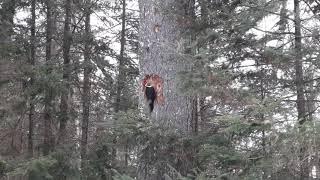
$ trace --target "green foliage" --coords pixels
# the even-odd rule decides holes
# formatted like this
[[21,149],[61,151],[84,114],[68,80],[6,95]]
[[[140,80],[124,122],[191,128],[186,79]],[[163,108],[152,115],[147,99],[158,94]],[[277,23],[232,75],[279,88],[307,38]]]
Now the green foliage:
[[[188,179],[190,178],[207,179],[211,177],[229,174],[228,177],[232,175],[229,169],[231,167],[239,168],[248,165],[249,157],[244,156],[242,152],[236,150],[236,145],[233,141],[232,137],[237,133],[244,135],[245,131],[248,136],[250,134],[247,131],[253,132],[254,131],[250,124],[245,124],[236,117],[233,119],[227,118],[219,123],[227,127],[220,133],[207,132],[205,131],[200,133],[196,136],[182,136],[173,129],[169,127],[164,127],[139,115],[139,112],[130,111],[126,113],[122,112],[118,114],[115,126],[115,130],[119,137],[118,143],[125,142],[129,143],[129,149],[139,149],[138,156],[138,160],[148,169],[153,170],[153,174],[168,172],[166,175],[168,179]],[[111,147],[115,147],[107,139],[105,145],[98,147],[95,153],[101,153],[102,157],[108,157],[111,151]],[[210,164],[214,164],[218,172],[213,176],[205,173]],[[99,162],[96,158],[94,169],[106,169],[107,165]],[[118,174],[115,178],[126,178]],[[193,164],[195,159],[197,159],[197,163]],[[109,162],[106,158],[103,162]],[[121,169],[122,173],[127,170]],[[98,158],[98,154],[94,155]],[[182,177],[183,173],[186,177]]]
[[52,180],[55,178],[51,175],[50,170],[57,162],[55,159],[49,158],[43,157],[45,158],[41,158],[37,159],[31,161],[27,170],[29,180]]
[[113,180],[134,180],[134,179],[126,175],[123,175],[114,170],[114,174],[116,175],[113,176]]
[[78,164],[79,161],[77,156],[72,151],[64,149],[65,150],[58,150],[50,155],[50,156],[55,162],[49,169],[50,174],[52,175],[54,180],[66,179],[75,180],[79,179],[80,175]]
[[[114,92],[117,87],[117,67],[107,60],[119,60],[118,49],[119,37],[117,32],[122,1],[92,3],[92,13],[102,21],[102,25],[92,26],[90,64],[93,71],[90,78],[92,83],[90,111],[90,125],[88,137],[88,158],[84,160],[81,172],[88,180],[127,180],[138,179],[138,172],[144,172],[151,177],[178,180],[235,179],[296,179],[301,165],[301,157],[307,160],[309,169],[318,167],[320,143],[320,126],[317,113],[319,86],[319,32],[317,24],[319,19],[316,15],[319,7],[314,0],[305,1],[301,9],[305,16],[312,15],[303,19],[302,56],[304,75],[304,92],[308,119],[313,120],[297,126],[295,97],[296,93],[294,61],[296,57],[295,51],[292,13],[282,4],[287,1],[267,0],[199,1],[195,5],[195,17],[189,14],[181,18],[192,27],[185,29],[178,45],[185,53],[179,52],[179,61],[190,67],[190,71],[178,72],[181,95],[202,100],[197,106],[199,117],[197,132],[184,134],[142,115],[138,110],[137,81],[139,74],[136,62],[136,54],[154,47],[162,47],[161,43],[150,42],[147,49],[140,49],[137,34],[138,20],[129,6],[127,13],[126,44],[124,55],[123,78],[124,87],[121,92],[120,113],[114,114]],[[81,119],[81,108],[83,57],[83,10],[87,7],[81,2],[73,1],[72,10],[72,46],[70,56],[71,64],[70,89],[66,89],[63,79],[62,57],[64,49],[61,38],[63,15],[62,1],[57,1],[54,16],[57,26],[54,30],[54,42],[52,62],[45,62],[45,14],[45,6],[37,4],[37,15],[36,64],[32,65],[28,63],[30,56],[29,18],[22,23],[14,21],[14,26],[0,22],[0,37],[5,43],[0,44],[0,99],[1,152],[24,147],[28,131],[27,120],[29,113],[30,102],[34,103],[34,152],[42,143],[42,115],[45,91],[52,91],[52,127],[58,126],[56,119],[60,95],[70,91],[69,107],[70,127],[75,128],[73,122]],[[23,154],[26,149],[11,154],[0,162],[0,177],[21,175],[32,180],[49,180],[80,179],[80,158],[76,147],[66,147],[53,152],[47,157],[38,157],[35,152],[35,159],[26,159]],[[29,2],[6,0],[0,9],[1,17],[14,18],[14,11],[29,11]],[[276,21],[270,32],[260,27],[268,25],[270,16],[276,16]],[[155,12],[164,10],[169,18],[173,17],[170,8],[159,7]],[[10,2],[19,2],[9,11],[3,7]],[[110,26],[107,30],[114,29],[111,34],[106,32],[105,26]],[[106,123],[103,130],[99,131],[102,124]],[[31,86],[29,82],[32,76],[34,81]],[[111,12],[111,16],[102,16]],[[160,30],[164,30],[166,26],[161,26]]]
[[4,177],[8,170],[8,165],[5,161],[1,160],[0,163],[0,177]]
[[[144,165],[147,170],[152,170],[151,175],[161,174],[167,176],[167,179],[210,179],[214,177],[229,178],[233,178],[237,175],[243,177],[259,177],[262,171],[271,171],[271,161],[266,157],[260,157],[258,152],[263,148],[259,146],[256,150],[238,149],[241,143],[248,141],[256,142],[249,138],[259,132],[266,131],[271,127],[268,125],[256,125],[246,121],[242,116],[222,116],[215,120],[216,126],[221,128],[217,131],[203,131],[195,136],[182,136],[173,129],[169,127],[164,127],[149,119],[141,116],[138,111],[118,112],[117,120],[113,126],[117,139],[117,144],[113,143],[114,134],[105,134],[91,153],[90,160],[90,167],[92,174],[100,174],[96,179],[105,177],[109,174],[111,169],[116,169],[123,173],[135,177],[137,170],[137,166],[133,167],[131,166],[123,167],[112,166],[112,148],[116,147],[121,148],[124,144],[128,145],[128,150],[138,150],[137,154],[137,158],[130,161],[132,163],[140,163]],[[114,178],[127,178],[129,177],[118,174]],[[213,167],[214,165],[214,173],[211,172]]]
[[102,180],[112,176],[112,169],[116,169],[118,167],[114,167],[112,166],[113,160],[113,153],[112,155],[114,145],[113,142],[113,136],[104,136],[106,137],[100,139],[94,147],[94,150],[89,153],[88,158],[88,163],[85,170],[82,171],[83,175],[84,173],[88,179],[92,179],[93,180],[98,179],[102,179]]
[[75,180],[79,179],[79,171],[76,162],[76,157],[72,156],[71,152],[66,151],[64,152],[56,152],[49,155],[45,157],[41,157],[24,162],[12,165],[7,174],[8,177],[13,177],[26,176],[30,180],[59,180],[66,179]]

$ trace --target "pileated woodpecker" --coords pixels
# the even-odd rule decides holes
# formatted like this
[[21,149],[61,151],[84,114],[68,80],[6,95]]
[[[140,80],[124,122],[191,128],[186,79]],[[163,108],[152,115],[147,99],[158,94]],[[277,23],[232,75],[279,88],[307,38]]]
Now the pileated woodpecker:
[[151,114],[154,108],[154,103],[157,96],[155,89],[150,83],[147,83],[145,89],[145,94],[147,101],[149,105],[150,111]]
[[149,74],[151,75],[145,75],[144,79],[142,81],[142,91],[144,94],[146,101],[147,102],[149,107],[150,113],[152,113],[154,108],[155,104],[162,105],[164,105],[163,85],[163,80],[159,75],[153,74]]

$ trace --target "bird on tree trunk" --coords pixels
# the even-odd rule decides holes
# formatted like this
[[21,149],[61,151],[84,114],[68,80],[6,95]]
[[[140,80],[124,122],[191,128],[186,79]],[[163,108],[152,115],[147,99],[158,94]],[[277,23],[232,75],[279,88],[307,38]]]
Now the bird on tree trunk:
[[155,74],[150,74],[152,75],[146,75],[144,79],[142,84],[144,95],[146,99],[149,106],[150,114],[153,111],[155,103],[162,105],[164,104],[163,87],[163,79],[159,76]]

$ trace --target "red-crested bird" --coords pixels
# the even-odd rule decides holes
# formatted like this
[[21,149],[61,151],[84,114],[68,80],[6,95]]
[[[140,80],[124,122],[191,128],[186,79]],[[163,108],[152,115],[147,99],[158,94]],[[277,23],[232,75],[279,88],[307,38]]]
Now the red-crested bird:
[[150,113],[152,113],[152,112],[154,108],[155,102],[160,105],[162,105],[164,104],[163,87],[163,81],[161,77],[155,74],[149,74],[151,75],[146,75],[144,79],[143,78],[142,87],[143,87],[142,90],[149,106]]

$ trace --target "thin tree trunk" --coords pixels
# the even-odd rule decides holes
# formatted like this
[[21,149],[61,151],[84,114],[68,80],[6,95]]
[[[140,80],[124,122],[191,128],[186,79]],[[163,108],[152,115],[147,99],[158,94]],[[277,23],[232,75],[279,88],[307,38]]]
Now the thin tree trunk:
[[[191,126],[191,130],[194,135],[197,135],[198,131],[198,123],[199,117],[198,112],[199,114],[198,107],[198,95],[194,95],[192,98],[192,116],[190,124]],[[196,20],[195,9],[195,0],[189,0],[188,5],[187,3],[185,8],[186,13],[185,14],[186,18],[191,19],[188,21],[192,21],[190,23],[191,25],[195,24]],[[196,34],[195,32],[191,32],[186,38],[188,39],[187,47],[184,53],[194,56],[197,52],[196,48],[191,48],[192,44],[196,39]]]
[[[199,4],[201,11],[201,21],[202,25],[206,27],[210,22],[208,10],[209,7],[208,6],[209,1],[207,0],[199,0]],[[205,97],[199,96],[198,104],[199,108],[198,119],[198,131],[201,131],[201,128],[204,124],[206,122],[205,117]],[[201,64],[199,65],[202,67],[205,65]],[[201,48],[205,48],[207,47],[203,47]]]
[[197,135],[199,130],[198,128],[199,126],[198,121],[199,123],[199,112],[198,108],[199,98],[196,96],[195,96],[192,102],[193,107],[192,108],[192,123],[191,121],[192,131],[193,135]]
[[[260,71],[259,79],[260,83],[259,85],[260,95],[260,102],[262,105],[265,100],[266,92],[265,87],[268,87],[268,82],[264,83],[265,79],[265,74],[267,74],[263,67]],[[266,162],[268,161],[268,154],[266,148],[267,150],[267,141],[266,132],[264,128],[262,130],[262,140],[261,144],[262,148],[263,156]],[[267,179],[269,176],[268,168],[263,167],[262,169],[263,173],[262,175],[262,179]],[[259,118],[258,120],[263,124],[265,120],[265,114],[263,113],[259,113]],[[258,69],[260,65],[258,60],[256,63],[258,67],[256,68]]]
[[[317,87],[317,85],[314,86],[314,81],[311,81],[311,82],[308,88],[309,94],[310,95],[306,95],[306,99],[307,103],[306,104],[307,110],[308,120],[313,122],[313,131],[315,132],[317,131],[316,126],[317,126],[315,122],[314,121],[314,114],[317,109],[316,106],[315,100],[319,93],[317,91],[314,87]],[[314,167],[316,170],[316,175],[319,179],[319,167],[318,162],[319,164],[319,159],[318,152],[317,143],[316,143],[318,138],[317,135],[313,134],[311,135],[312,139],[309,147],[312,153],[311,154],[311,160],[309,166],[309,172],[312,172]],[[314,71],[311,72],[307,74],[308,78],[309,79],[313,79]]]
[[[90,105],[90,98],[91,94],[90,93],[91,89],[90,78],[91,71],[90,54],[90,42],[91,38],[90,21],[91,10],[88,3],[87,5],[86,3],[85,14],[85,36],[84,63],[84,78],[83,83],[82,106],[83,110],[82,115],[83,116],[82,123],[82,128],[81,147],[80,151],[81,155],[81,169],[84,170],[86,166],[87,152],[88,130],[89,123]],[[84,179],[85,179],[83,175],[82,177]]]
[[[2,0],[1,3],[2,1],[0,12],[0,49],[1,53],[0,60],[0,73],[1,71],[0,80],[0,84],[8,82],[16,75],[11,73],[13,73],[11,69],[16,68],[12,66],[13,64],[11,60],[12,56],[12,51],[14,51],[14,48],[9,48],[12,44],[12,38],[14,23],[15,6],[16,6],[15,0]],[[11,75],[5,75],[7,74],[13,74]]]
[[[195,94],[191,97],[192,99],[192,103],[191,101],[192,109],[192,116],[190,124],[192,133],[189,133],[193,135],[193,136],[197,136],[199,131],[199,121],[200,117],[199,115],[200,111],[199,108],[200,94]],[[184,160],[185,165],[179,171],[183,174],[187,174],[191,172],[187,172],[192,168],[198,167],[198,159],[196,155],[199,151],[199,147],[195,146],[190,146],[190,148],[184,150],[190,155],[190,156]],[[189,0],[185,10],[186,12],[185,14],[187,18],[189,18],[191,22],[191,26],[190,27],[194,25],[196,21],[196,16],[195,12],[196,10],[195,5],[196,7],[196,1],[194,0]],[[192,56],[195,56],[198,52],[197,53],[198,48],[193,48],[193,42],[195,42],[197,37],[197,33],[192,31],[191,31],[187,38],[190,40],[186,46],[186,54],[188,54]],[[193,65],[192,63],[192,68],[198,69],[197,68],[198,64],[194,63]],[[189,28],[192,29],[194,28]]]
[[[296,102],[297,106],[298,118],[299,125],[302,126],[306,120],[305,98],[304,91],[304,84],[302,58],[302,41],[300,11],[300,0],[294,0],[294,12],[295,22],[294,20],[295,28],[295,69],[296,73],[295,80],[297,94],[297,98]],[[305,158],[307,148],[305,143],[303,140],[301,143],[299,159],[300,159],[300,179],[302,180],[308,178],[309,174],[308,169],[308,158]],[[301,127],[300,129],[302,136],[304,132],[305,131],[303,127]]]
[[287,0],[280,0],[282,1],[281,6],[280,15],[279,28],[280,32],[284,32],[286,28],[288,22],[287,21]]
[[115,112],[117,113],[120,110],[121,106],[121,94],[124,87],[125,75],[125,61],[124,54],[125,50],[126,36],[125,37],[126,31],[126,0],[122,0],[122,12],[121,23],[122,25],[120,42],[121,44],[120,48],[119,63],[118,70],[119,68],[118,80],[116,96]]
[[[52,129],[52,114],[53,102],[52,104],[53,98],[53,91],[51,87],[50,83],[46,85],[45,92],[45,97],[44,101],[45,105],[44,112],[44,138],[43,153],[44,155],[48,155],[50,151],[52,151],[54,147],[54,139]],[[52,50],[53,22],[53,4],[52,0],[46,0],[47,17],[46,34],[46,59],[47,71],[47,75],[50,76],[52,69],[52,62],[51,57],[52,59],[52,53],[51,48]]]
[[[32,70],[32,71],[35,69],[33,69],[35,65],[35,59],[36,45],[35,47],[36,39],[36,30],[35,32],[36,24],[36,0],[32,0],[31,3],[31,26],[30,31],[31,29],[30,56],[30,63]],[[33,155],[33,133],[34,123],[33,118],[34,120],[35,106],[34,101],[35,95],[32,90],[32,93],[30,97],[29,108],[29,124],[28,143],[28,151],[29,157],[32,157]],[[30,78],[30,82],[29,85],[32,89],[33,88],[34,81],[34,77],[33,73],[34,73],[33,71],[32,74]]]
[[15,14],[16,0],[4,0],[1,6],[2,8],[0,12],[0,21],[1,25],[0,34],[0,41],[3,42],[7,42],[11,41],[11,37],[13,33],[14,15]]
[[63,74],[64,90],[62,94],[61,93],[60,116],[60,117],[59,138],[57,143],[62,144],[60,143],[64,143],[60,141],[64,141],[67,139],[66,126],[69,119],[68,110],[69,112],[69,103],[68,105],[70,90],[70,76],[71,72],[70,57],[70,48],[72,39],[70,30],[71,16],[71,0],[65,0],[65,18],[64,27],[63,48],[63,57],[64,61],[63,65]]
[[208,10],[208,0],[199,0],[199,1],[201,16],[202,25],[208,25],[209,21]]
[[301,28],[300,9],[299,0],[294,0],[294,4],[295,22],[295,56],[296,54],[295,65],[296,76],[295,82],[297,90],[297,107],[299,124],[302,125],[306,120],[305,98],[304,91],[303,67],[302,64],[302,41]]
[[[124,88],[125,84],[125,54],[126,34],[126,0],[122,0],[122,13],[121,22],[122,28],[121,27],[120,47],[120,51],[118,69],[118,78],[116,95],[115,112],[116,113],[117,113],[121,110],[122,104],[121,99],[122,101],[122,92]],[[113,166],[117,165],[116,164],[116,158],[117,150],[115,146],[112,151],[113,151]],[[125,164],[127,164],[127,162],[126,162],[128,158],[126,158],[127,156],[127,148],[126,144],[123,148],[123,149],[125,156]],[[117,137],[115,137],[114,142],[115,145],[117,142]]]

